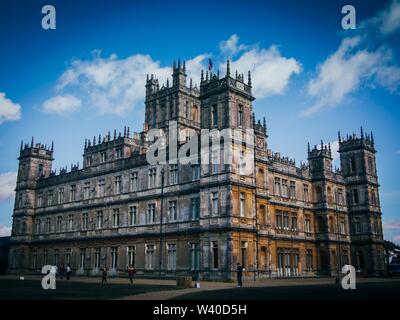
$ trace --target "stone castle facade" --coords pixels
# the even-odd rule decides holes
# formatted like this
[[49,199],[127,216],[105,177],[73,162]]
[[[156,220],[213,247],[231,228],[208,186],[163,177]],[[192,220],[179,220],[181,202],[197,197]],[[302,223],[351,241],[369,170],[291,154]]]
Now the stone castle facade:
[[[21,144],[8,269],[9,273],[38,273],[43,265],[70,265],[75,274],[96,275],[104,265],[114,274],[124,275],[129,264],[135,265],[139,275],[164,277],[182,275],[221,280],[232,279],[238,261],[244,266],[248,277],[280,277],[334,275],[348,262],[364,273],[376,275],[384,271],[383,237],[375,157],[376,152],[372,133],[339,137],[340,170],[333,171],[330,144],[308,149],[308,163],[297,166],[294,161],[268,149],[266,124],[255,120],[252,108],[252,92],[251,75],[231,75],[228,61],[225,77],[202,71],[200,89],[187,80],[185,64],[180,62],[173,67],[172,83],[161,86],[155,76],[147,77],[144,132],[131,134],[127,127],[123,133],[96,137],[85,141],[83,169],[73,165],[70,171],[63,169],[57,174],[52,170],[53,148],[37,143]],[[147,136],[151,129],[160,129],[166,132],[170,121],[176,121],[179,146],[184,144],[193,133],[200,134],[201,129],[254,129],[254,146],[234,145],[246,159],[253,159],[253,173],[242,175],[238,167],[244,164],[235,158],[231,164],[166,164],[150,165],[145,157],[149,146]]]

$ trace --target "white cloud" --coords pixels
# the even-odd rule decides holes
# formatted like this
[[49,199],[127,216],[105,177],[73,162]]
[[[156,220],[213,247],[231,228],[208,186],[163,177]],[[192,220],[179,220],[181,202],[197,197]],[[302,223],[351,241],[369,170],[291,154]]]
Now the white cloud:
[[0,124],[7,121],[16,121],[21,119],[21,106],[11,101],[10,99],[6,98],[6,94],[2,92],[0,92]]
[[332,142],[331,143],[331,152],[333,160],[332,159],[333,166],[335,166],[338,168],[340,168],[340,155],[338,151],[339,149],[339,141],[337,140]]
[[[115,114],[123,116],[137,107],[142,107],[145,94],[145,83],[147,74],[155,74],[159,80],[161,86],[166,83],[166,79],[171,76],[172,72],[171,67],[161,67],[159,61],[155,61],[148,55],[138,54],[132,55],[124,59],[120,59],[114,54],[107,58],[102,58],[99,51],[95,51],[93,59],[85,61],[83,60],[76,60],[72,61],[71,65],[62,75],[59,79],[56,89],[60,92],[72,91],[74,95],[80,97],[84,104],[88,106],[96,109],[102,114]],[[186,62],[188,77],[193,76],[195,81],[199,80],[201,66],[203,61],[208,55],[202,54]]]
[[361,23],[360,31],[360,35],[343,39],[338,49],[332,54],[322,63],[317,66],[316,74],[309,82],[307,86],[307,92],[312,101],[310,106],[300,114],[304,116],[309,116],[324,109],[335,107],[342,103],[347,96],[355,91],[363,85],[374,88],[379,86],[388,90],[389,92],[394,93],[398,91],[400,84],[400,69],[397,63],[396,57],[389,45],[390,42],[384,40],[382,35],[377,35],[378,31],[386,34],[398,30],[400,13],[399,2],[395,1],[380,12],[373,18]]
[[232,34],[229,39],[221,41],[219,45],[220,50],[223,55],[227,57],[231,57],[243,50],[247,49],[247,46],[243,44],[239,44],[239,36],[236,34]]
[[384,223],[383,226],[386,229],[400,229],[400,220],[392,220],[394,221],[389,221]]
[[5,225],[0,225],[0,237],[4,237],[12,235],[11,234],[11,227],[3,226]]
[[69,94],[64,94],[66,95],[59,95],[52,97],[44,102],[42,106],[43,111],[47,113],[54,114],[64,114],[76,111],[78,109],[81,107],[81,101],[77,98]]
[[[240,72],[247,72],[249,69],[252,73],[252,77],[253,93],[256,98],[262,98],[268,96],[285,93],[284,92],[292,75],[300,73],[302,69],[301,65],[295,58],[287,58],[282,56],[276,45],[273,45],[267,49],[255,47],[244,52],[238,59],[231,62],[231,73],[234,73],[236,69]],[[220,67],[225,69],[225,64]],[[247,80],[247,73],[244,79]]]
[[0,173],[0,202],[5,201],[14,197],[14,190],[16,186],[16,182],[17,174],[16,172],[10,172],[6,173]]

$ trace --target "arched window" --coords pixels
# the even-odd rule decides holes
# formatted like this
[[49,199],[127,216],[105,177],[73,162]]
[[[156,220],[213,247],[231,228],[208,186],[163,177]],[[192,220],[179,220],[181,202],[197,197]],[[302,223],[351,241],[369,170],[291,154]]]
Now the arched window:
[[257,177],[256,175],[257,182],[257,186],[260,188],[265,188],[264,171],[261,167],[259,170],[258,168]]
[[260,216],[259,214],[260,219],[259,223],[262,225],[265,225],[267,223],[266,218],[266,209],[264,205],[261,205],[260,208]]

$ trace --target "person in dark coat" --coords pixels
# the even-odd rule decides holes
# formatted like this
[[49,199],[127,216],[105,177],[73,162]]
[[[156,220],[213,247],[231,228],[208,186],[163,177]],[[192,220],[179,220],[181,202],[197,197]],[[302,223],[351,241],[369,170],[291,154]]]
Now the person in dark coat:
[[237,268],[236,273],[237,271],[237,277],[238,287],[242,287],[242,278],[243,272],[245,269],[239,264],[241,263],[237,263]]
[[136,268],[135,270],[134,266],[130,265],[128,268],[128,274],[130,281],[131,284],[133,284],[133,278],[136,272]]
[[102,283],[106,283],[107,281],[107,269],[105,265],[104,268],[102,270]]

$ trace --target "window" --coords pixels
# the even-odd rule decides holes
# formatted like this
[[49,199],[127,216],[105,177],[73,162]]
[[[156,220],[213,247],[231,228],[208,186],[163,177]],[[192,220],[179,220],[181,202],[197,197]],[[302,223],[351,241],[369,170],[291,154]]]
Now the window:
[[101,261],[101,248],[95,248],[95,259],[94,268],[96,269],[100,269]]
[[189,101],[186,101],[185,104],[185,115],[186,119],[190,119],[190,110]]
[[200,244],[198,243],[192,243],[191,246],[191,251],[190,256],[191,270],[199,270],[200,266]]
[[274,187],[275,195],[280,196],[282,195],[281,186],[281,179],[277,177],[276,176],[274,182],[275,180]]
[[305,215],[305,231],[306,233],[310,233],[311,231],[311,220],[310,215]]
[[83,196],[85,200],[88,199],[89,199],[90,195],[90,182],[85,182],[84,187],[84,191]]
[[213,241],[212,244],[211,249],[212,247],[212,265],[214,269],[217,269],[219,266],[219,261],[218,257],[219,257],[218,243],[217,241]]
[[42,177],[44,173],[43,168],[43,164],[39,164],[38,168],[37,177]]
[[86,248],[81,248],[80,251],[80,266],[79,264],[81,270],[85,269],[86,257]]
[[219,154],[217,149],[216,148],[212,148],[211,154],[212,172],[214,174],[219,172]]
[[67,265],[70,265],[71,261],[72,253],[72,249],[68,248],[67,250],[66,248],[65,261]]
[[373,162],[372,157],[368,157],[368,170],[371,175],[375,174],[374,173]]
[[71,185],[70,188],[70,201],[75,201],[76,199],[76,185]]
[[98,184],[98,195],[99,197],[103,197],[105,194],[105,180],[103,179],[99,179]]
[[177,206],[177,201],[169,201],[169,221],[171,221],[172,222],[177,220],[178,219]]
[[41,223],[40,219],[36,219],[35,222],[35,232],[36,234],[40,234],[41,230]]
[[155,223],[155,204],[153,203],[149,204],[148,203],[147,218],[147,223]]
[[96,225],[98,229],[103,228],[103,211],[97,211],[96,220],[97,221]]
[[121,178],[122,180],[121,176],[116,176],[114,179],[114,192],[115,194],[119,194],[122,193],[122,185]]
[[128,262],[129,267],[130,265],[135,266],[135,259],[136,247],[134,246],[129,246],[128,249],[127,253],[128,257],[127,256],[128,260],[127,258]]
[[195,180],[199,180],[200,178],[200,166],[198,164],[194,164],[193,166],[192,164],[192,178],[193,182]]
[[116,158],[119,159],[123,157],[123,149],[121,148],[117,148],[116,151]]
[[296,199],[296,182],[294,181],[290,181],[290,186],[289,195],[291,199]]
[[360,217],[356,217],[355,220],[355,232],[357,233],[361,233],[361,222]]
[[59,204],[63,203],[64,199],[64,187],[60,187],[62,188],[59,188],[58,197],[58,202]]
[[51,218],[46,218],[45,229],[45,231],[46,233],[50,233],[51,231]]
[[88,228],[88,213],[86,212],[85,211],[82,215],[82,230],[87,230]]
[[282,211],[278,210],[275,213],[275,222],[276,228],[283,228]]
[[297,220],[297,213],[292,213],[291,216],[291,229],[293,230],[297,230],[298,225]]
[[149,188],[154,188],[156,184],[156,168],[151,168],[153,169],[149,169],[149,175],[148,173],[149,178],[148,185]]
[[86,156],[86,167],[88,167],[92,165],[92,156],[88,156],[87,158]]
[[238,166],[239,172],[240,175],[244,174],[246,171],[245,172],[246,162],[245,152],[244,150],[240,150]]
[[345,226],[345,220],[344,218],[340,218],[339,226],[340,230],[340,234],[344,235],[346,233]]
[[198,220],[200,216],[200,202],[198,197],[191,199],[191,219],[194,220]]
[[72,231],[74,226],[73,223],[73,215],[69,215],[68,218],[68,231]]
[[176,244],[168,244],[167,263],[167,269],[170,270],[176,270],[176,261],[177,257]]
[[246,241],[242,241],[241,244],[241,250],[242,266],[245,267],[246,267],[247,263],[247,251],[248,243]]
[[306,252],[306,270],[307,272],[311,272],[313,269],[313,262],[312,249],[307,249]]
[[112,247],[111,250],[111,268],[115,270],[116,268],[117,270],[118,262],[118,248],[116,247]]
[[218,125],[218,114],[217,105],[213,105],[212,108],[212,125],[213,127],[217,127]]
[[131,173],[131,192],[135,192],[138,191],[138,172],[135,172]]
[[282,196],[284,197],[288,197],[288,186],[287,181],[286,179],[282,179]]
[[107,161],[107,154],[104,150],[104,152],[101,152],[100,156],[100,160],[102,164],[103,163]]
[[304,202],[308,202],[310,201],[309,198],[310,200],[309,193],[309,186],[306,184],[304,184],[303,187],[303,200]]
[[137,210],[137,206],[130,206],[129,209],[129,225],[136,225],[138,223]]
[[339,205],[343,205],[345,204],[344,200],[343,189],[339,188],[338,187],[337,195],[338,199],[337,200]]
[[38,195],[37,202],[37,206],[40,207],[43,205],[43,194],[41,191]]
[[212,213],[213,215],[217,215],[218,213],[218,192],[212,192]]
[[240,217],[245,217],[245,195],[242,191],[240,194]]
[[288,230],[289,228],[289,214],[288,212],[284,212],[283,217],[283,228]]
[[18,208],[22,208],[23,206],[23,195],[21,192],[18,196]]
[[170,185],[174,185],[178,183],[178,165],[176,164],[174,164],[169,166],[169,179]]
[[113,221],[113,227],[117,227],[119,226],[120,218],[120,212],[118,208],[117,209],[113,209],[113,217],[112,215]]
[[241,127],[243,126],[243,106],[241,105],[239,105],[238,112],[238,126]]
[[62,231],[62,216],[58,216],[56,222],[56,232],[58,232]]
[[359,198],[358,189],[353,189],[353,203],[355,204],[359,204]]
[[352,173],[356,172],[356,162],[354,157],[351,157],[350,160],[350,172]]
[[150,270],[154,268],[154,245],[146,245],[145,256],[145,266],[147,270]]

